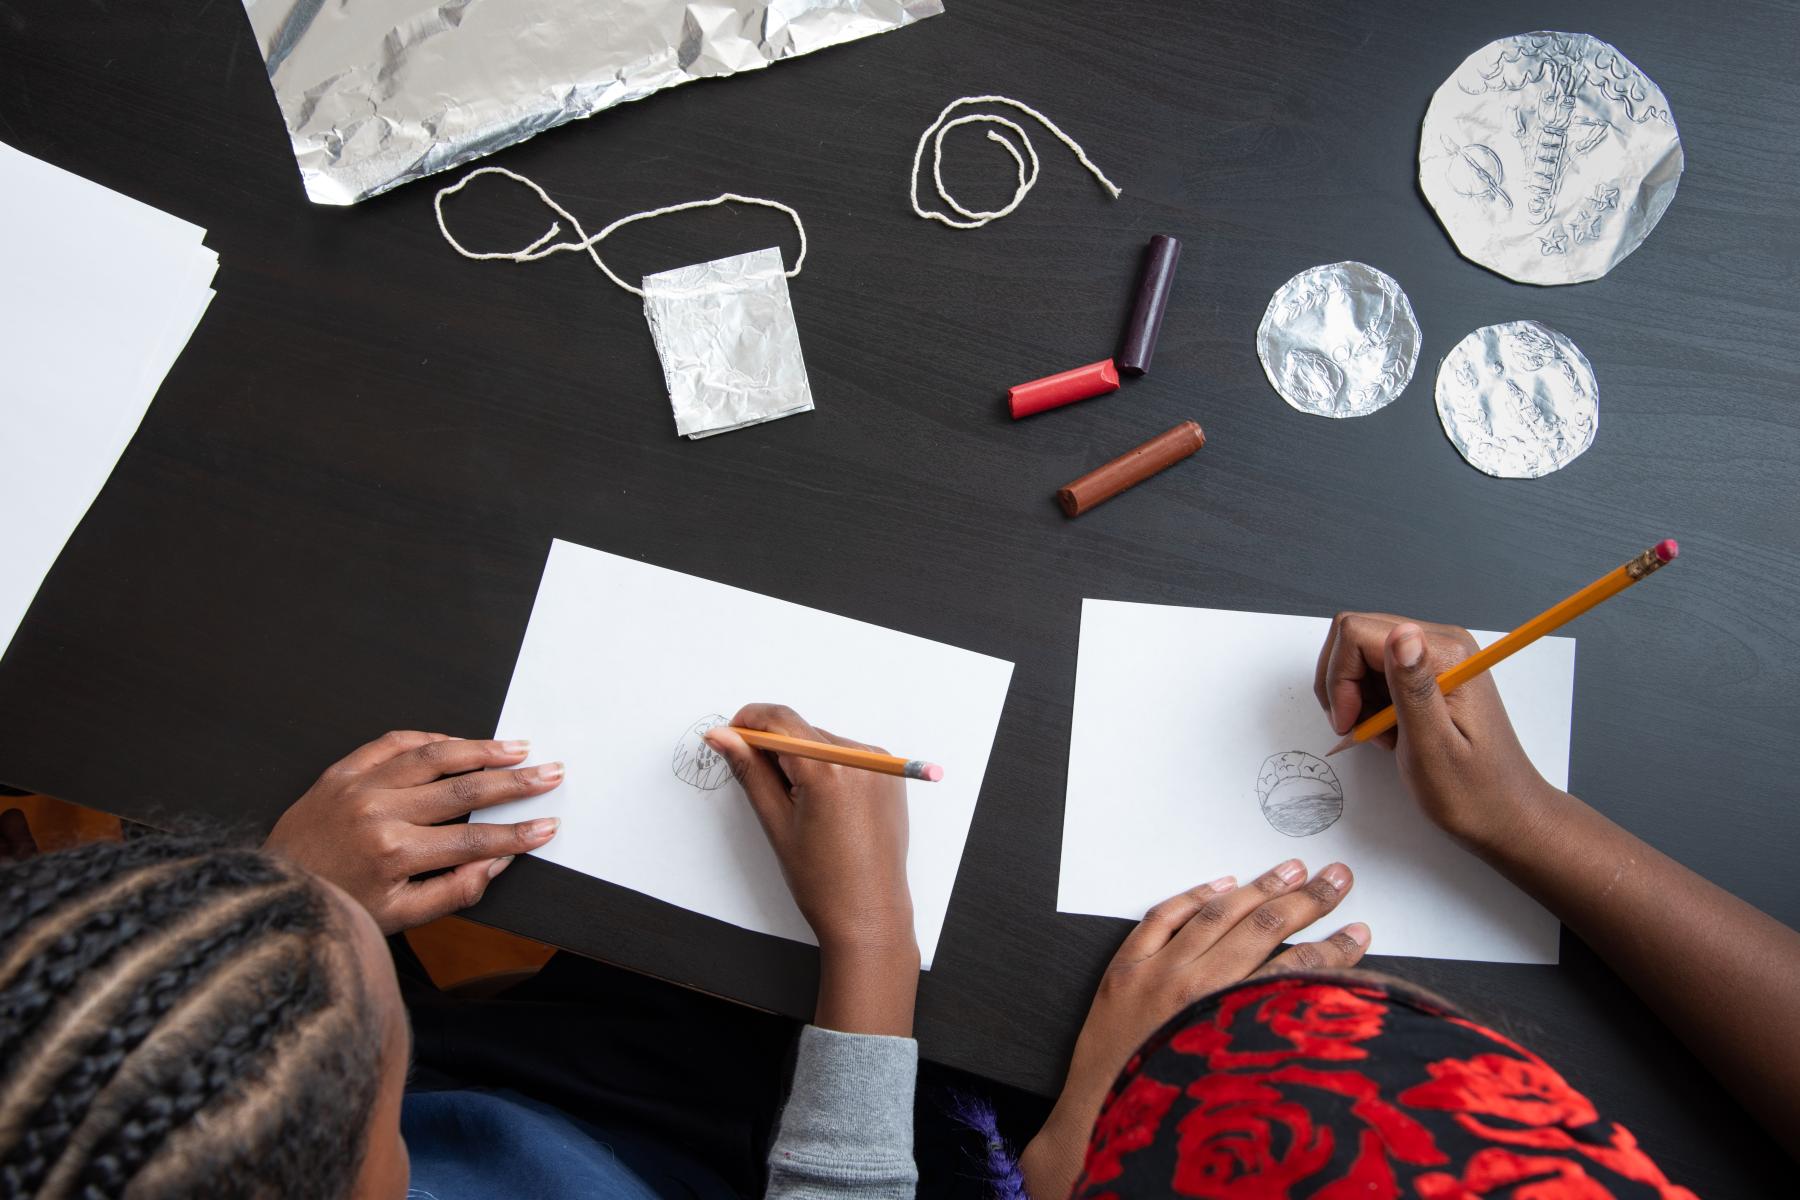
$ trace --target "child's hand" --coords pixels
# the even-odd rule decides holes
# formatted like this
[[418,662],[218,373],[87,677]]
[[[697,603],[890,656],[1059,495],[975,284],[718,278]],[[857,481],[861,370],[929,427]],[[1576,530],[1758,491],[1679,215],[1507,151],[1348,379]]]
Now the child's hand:
[[[904,782],[893,776],[754,750],[723,726],[706,733],[706,740],[730,765],[761,822],[797,904],[818,938],[821,952],[821,989],[816,1024],[852,1032],[909,1034],[919,959],[906,871],[908,820]],[[852,747],[871,748],[813,727],[789,707],[755,703],[738,711],[732,725]]]
[[1437,689],[1436,676],[1479,649],[1467,629],[1411,621],[1386,614],[1344,613],[1335,618],[1319,657],[1314,691],[1334,730],[1341,734],[1393,702],[1399,726],[1379,739],[1384,746],[1397,749],[1402,779],[1428,816],[1450,834],[1476,850],[1506,835],[1551,788],[1528,759],[1511,725],[1490,672],[1484,673],[1445,696]]
[[1032,1196],[1066,1197],[1080,1170],[1094,1124],[1109,1087],[1144,1040],[1194,1001],[1255,974],[1346,969],[1358,963],[1371,938],[1366,926],[1354,923],[1321,942],[1296,944],[1265,963],[1273,949],[1334,909],[1354,884],[1352,874],[1344,864],[1330,864],[1307,884],[1304,864],[1290,859],[1242,888],[1229,877],[1159,902],[1127,937],[1106,970],[1076,1044],[1067,1080],[1048,1121],[1020,1159]]
[[[444,824],[491,805],[548,792],[562,781],[561,763],[519,769],[527,743],[455,739],[439,733],[390,732],[333,765],[278,821],[265,845],[342,888],[371,913],[384,934],[411,928],[475,903],[514,855],[541,847],[555,835],[556,819],[546,818],[506,825],[475,823]],[[412,877],[439,869],[445,872],[417,882]],[[485,771],[481,768],[509,766],[514,770]]]

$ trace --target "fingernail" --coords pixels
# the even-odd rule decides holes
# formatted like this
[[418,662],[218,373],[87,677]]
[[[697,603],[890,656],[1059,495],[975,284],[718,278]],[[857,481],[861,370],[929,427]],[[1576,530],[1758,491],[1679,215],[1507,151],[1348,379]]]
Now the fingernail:
[[487,874],[489,879],[494,878],[508,867],[513,860],[513,856],[507,856],[497,859],[490,863]]
[[1287,884],[1297,883],[1305,874],[1305,867],[1299,859],[1291,859],[1274,868],[1274,873]]
[[1401,626],[1396,632],[1394,647],[1396,662],[1403,668],[1410,669],[1417,666],[1423,656],[1423,645],[1419,629],[1415,626]]
[[530,745],[530,741],[526,739],[506,740],[501,743],[501,752],[508,755],[522,755],[528,752]]
[[1343,933],[1358,945],[1365,948],[1371,943],[1371,932],[1367,926],[1361,923],[1354,923],[1344,928]]
[[521,828],[520,833],[526,840],[536,842],[547,841],[556,834],[560,822],[558,818],[544,818],[525,823]]
[[1337,891],[1341,893],[1347,890],[1351,881],[1351,875],[1347,868],[1341,864],[1331,864],[1321,874]]
[[552,783],[561,780],[564,774],[564,766],[560,761],[544,764],[536,768],[536,775],[539,782]]
[[1232,890],[1236,887],[1236,876],[1228,875],[1212,881],[1208,886],[1213,892],[1226,892]]

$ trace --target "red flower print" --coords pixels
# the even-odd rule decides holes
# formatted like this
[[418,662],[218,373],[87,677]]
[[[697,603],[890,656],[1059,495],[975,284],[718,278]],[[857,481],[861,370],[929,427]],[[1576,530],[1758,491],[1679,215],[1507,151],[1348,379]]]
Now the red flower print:
[[1310,1200],[1392,1200],[1399,1195],[1393,1169],[1379,1135],[1372,1130],[1365,1130],[1361,1135],[1358,1154],[1346,1175],[1315,1192]]
[[1331,1128],[1315,1127],[1305,1089],[1327,1092],[1351,1101],[1350,1112],[1363,1123],[1356,1158],[1346,1174],[1310,1194],[1321,1200],[1373,1200],[1398,1194],[1391,1159],[1427,1167],[1447,1161],[1424,1127],[1383,1100],[1376,1082],[1353,1071],[1324,1071],[1292,1064],[1262,1075],[1209,1074],[1188,1086],[1187,1095],[1199,1102],[1179,1123],[1178,1163],[1172,1186],[1177,1193],[1212,1200],[1257,1200],[1286,1196],[1291,1185],[1316,1177],[1331,1161],[1335,1140]]
[[1352,1101],[1351,1112],[1376,1135],[1387,1152],[1404,1162],[1415,1165],[1438,1165],[1447,1161],[1426,1127],[1382,1098],[1378,1084],[1372,1079],[1354,1070],[1319,1070],[1298,1064],[1290,1064],[1260,1077],[1276,1083],[1308,1087],[1336,1094]]
[[1315,1174],[1331,1160],[1334,1136],[1329,1128],[1316,1129],[1304,1105],[1284,1098],[1280,1090],[1253,1077],[1210,1075],[1191,1084],[1187,1093],[1200,1102],[1181,1122],[1173,1189],[1180,1195],[1218,1200],[1262,1200],[1269,1197],[1286,1197],[1290,1186]]
[[[1239,989],[1224,998],[1212,1020],[1192,1025],[1170,1040],[1172,1050],[1207,1056],[1209,1066],[1217,1070],[1266,1067],[1295,1059],[1350,1061],[1367,1059],[1367,1051],[1359,1044],[1381,1034],[1385,1004],[1377,992],[1334,985],[1280,980],[1263,986]],[[1289,1045],[1281,1048],[1262,1050],[1232,1050],[1234,1022],[1254,1005],[1254,1020]]]
[[[1409,1088],[1397,1097],[1402,1105],[1450,1112],[1468,1132],[1496,1141],[1541,1148],[1566,1148],[1577,1143],[1565,1130],[1589,1125],[1599,1118],[1592,1104],[1550,1067],[1534,1056],[1519,1058],[1491,1052],[1467,1060],[1445,1059],[1427,1065],[1428,1081]],[[1497,1118],[1509,1124],[1498,1124],[1483,1118]]]
[[1138,1075],[1104,1107],[1091,1135],[1082,1178],[1075,1189],[1078,1194],[1086,1186],[1110,1181],[1119,1177],[1123,1170],[1120,1160],[1124,1154],[1150,1146],[1155,1141],[1157,1130],[1180,1092],[1179,1088],[1158,1082],[1144,1075]]
[[1264,1002],[1258,1013],[1258,1019],[1268,1024],[1272,1032],[1293,1044],[1303,1056],[1328,1060],[1366,1059],[1368,1052],[1355,1044],[1376,1037],[1381,1031],[1384,1006],[1364,998],[1343,987],[1314,985],[1290,988]]
[[1416,1195],[1422,1200],[1479,1200],[1486,1197],[1505,1197],[1509,1200],[1615,1200],[1613,1192],[1587,1174],[1579,1162],[1559,1157],[1521,1155],[1502,1148],[1486,1148],[1469,1157],[1460,1178],[1442,1171],[1423,1174],[1415,1182]]
[[1577,1143],[1575,1148],[1587,1157],[1623,1177],[1657,1189],[1659,1200],[1698,1200],[1693,1193],[1685,1188],[1672,1184],[1654,1162],[1639,1147],[1634,1136],[1622,1126],[1614,1124],[1610,1142],[1603,1146],[1585,1142]]

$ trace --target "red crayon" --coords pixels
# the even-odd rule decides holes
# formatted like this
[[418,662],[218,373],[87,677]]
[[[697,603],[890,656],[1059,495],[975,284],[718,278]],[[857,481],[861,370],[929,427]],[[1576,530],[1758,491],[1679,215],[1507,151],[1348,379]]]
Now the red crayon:
[[1017,419],[1117,390],[1121,384],[1113,359],[1107,359],[1009,388],[1009,406],[1012,419]]

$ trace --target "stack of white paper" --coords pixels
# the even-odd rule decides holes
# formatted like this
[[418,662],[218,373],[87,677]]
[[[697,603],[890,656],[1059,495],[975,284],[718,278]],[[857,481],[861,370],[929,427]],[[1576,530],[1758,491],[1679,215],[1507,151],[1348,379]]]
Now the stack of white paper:
[[0,654],[9,644],[43,578],[104,483],[211,299],[217,256],[200,243],[205,230],[0,144],[0,435],[6,479],[0,519]]

